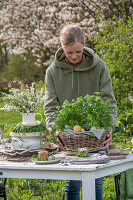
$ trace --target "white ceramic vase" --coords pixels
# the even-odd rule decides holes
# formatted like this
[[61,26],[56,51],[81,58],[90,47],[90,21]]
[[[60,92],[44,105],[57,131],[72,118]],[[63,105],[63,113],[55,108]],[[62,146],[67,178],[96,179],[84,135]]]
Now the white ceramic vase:
[[26,124],[27,126],[28,122],[33,121],[35,121],[35,117],[36,115],[40,115],[41,117],[41,119],[40,124],[42,121],[42,115],[39,113],[21,113],[22,115],[22,122],[25,126]]
[[[38,148],[41,146],[40,139],[40,133],[38,132],[22,133],[20,133],[10,132],[10,135],[12,139],[12,142],[13,148],[27,149]],[[39,113],[21,113],[22,115],[22,123],[27,126],[32,124],[32,126],[39,125],[42,121],[42,115]],[[41,121],[36,121],[35,118],[36,115],[40,115],[41,117]],[[33,123],[30,123],[31,122]]]

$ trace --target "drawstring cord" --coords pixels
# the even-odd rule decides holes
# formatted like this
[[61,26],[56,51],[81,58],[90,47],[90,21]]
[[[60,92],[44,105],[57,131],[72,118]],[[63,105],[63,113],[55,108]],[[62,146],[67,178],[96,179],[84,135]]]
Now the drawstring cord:
[[79,80],[79,72],[77,71],[78,83],[78,98],[79,96],[80,87]]
[[[78,96],[79,98],[80,87],[79,74],[78,70],[77,72],[78,84]],[[73,67],[72,69],[72,90],[73,88]]]
[[72,69],[72,90],[73,88],[73,67]]

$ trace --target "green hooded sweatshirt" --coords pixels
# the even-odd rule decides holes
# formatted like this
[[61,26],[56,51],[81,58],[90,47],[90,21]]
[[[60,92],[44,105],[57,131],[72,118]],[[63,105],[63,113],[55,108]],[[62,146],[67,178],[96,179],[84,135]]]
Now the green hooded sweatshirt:
[[[46,118],[47,129],[51,129],[53,127],[55,120],[54,116],[57,110],[57,106],[63,104],[64,100],[68,100],[70,103],[72,99],[76,99],[80,96],[86,96],[87,94],[91,95],[95,92],[102,92],[102,99],[110,101],[110,107],[116,108],[116,102],[112,89],[112,83],[110,75],[107,67],[105,63],[96,55],[92,49],[85,47],[84,46],[84,51],[85,59],[75,66],[75,65],[68,63],[65,62],[65,55],[63,49],[64,48],[59,48],[55,55],[55,58],[53,63],[48,67],[46,71],[45,82],[45,96],[44,111]],[[112,118],[114,118],[114,124],[116,120],[116,115]]]

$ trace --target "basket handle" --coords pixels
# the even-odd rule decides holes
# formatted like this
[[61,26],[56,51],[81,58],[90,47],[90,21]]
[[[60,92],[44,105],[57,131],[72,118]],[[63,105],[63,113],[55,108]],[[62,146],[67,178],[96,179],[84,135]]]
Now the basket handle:
[[65,151],[65,148],[63,142],[60,137],[59,134],[61,133],[58,131],[56,131],[56,138],[61,150]]

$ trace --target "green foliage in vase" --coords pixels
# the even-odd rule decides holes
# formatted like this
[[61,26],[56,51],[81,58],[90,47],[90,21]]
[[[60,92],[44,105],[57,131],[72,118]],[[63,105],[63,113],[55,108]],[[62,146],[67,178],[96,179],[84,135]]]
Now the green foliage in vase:
[[18,124],[14,127],[12,127],[12,131],[17,133],[21,133],[36,132],[42,132],[46,130],[46,129],[45,125],[41,124],[36,126],[27,126],[20,123]]
[[64,130],[65,126],[65,125],[69,125],[72,130],[74,126],[75,125],[80,125],[82,128],[86,123],[88,131],[91,127],[93,127],[94,126],[98,128],[103,127],[108,127],[112,126],[112,119],[111,115],[113,112],[113,111],[109,106],[110,103],[108,101],[104,101],[101,97],[101,94],[99,93],[95,93],[95,95],[86,95],[84,98],[82,97],[77,98],[77,100],[72,100],[72,102],[70,102],[66,100],[63,104],[62,106],[58,106],[58,110],[56,114],[56,119],[55,126],[56,130]]

